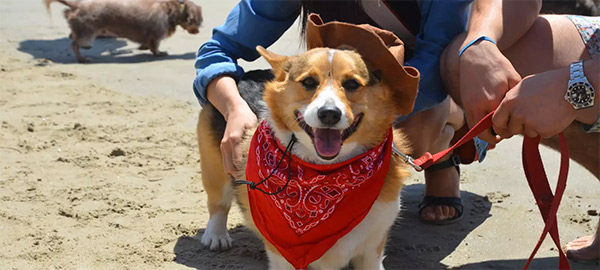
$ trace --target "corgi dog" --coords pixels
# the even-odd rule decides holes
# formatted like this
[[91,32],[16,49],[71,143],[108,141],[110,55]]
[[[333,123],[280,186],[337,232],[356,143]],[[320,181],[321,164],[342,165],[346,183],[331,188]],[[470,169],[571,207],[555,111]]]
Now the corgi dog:
[[[244,164],[234,179],[248,179],[250,169],[256,171],[254,186],[237,185],[225,171],[221,161],[220,142],[224,129],[224,119],[212,105],[206,105],[200,113],[197,128],[198,141],[201,158],[202,180],[207,194],[210,219],[201,241],[212,250],[230,248],[231,240],[226,227],[228,213],[234,196],[243,211],[247,225],[264,241],[270,269],[340,269],[351,263],[355,269],[383,269],[383,257],[387,234],[399,211],[399,196],[404,180],[409,174],[404,161],[390,153],[392,142],[400,151],[410,153],[408,145],[400,131],[391,128],[397,112],[406,112],[406,102],[397,100],[397,88],[389,87],[376,70],[372,70],[359,54],[349,48],[315,48],[294,57],[278,55],[259,46],[256,50],[272,65],[273,77],[262,86],[262,82],[248,84],[244,80],[238,85],[241,94],[249,103],[252,109],[261,114],[257,130],[252,130],[242,143]],[[310,176],[307,169],[290,170],[304,163],[315,164],[319,172]],[[324,184],[320,183],[329,171],[338,177]],[[268,204],[279,212],[254,210]],[[372,187],[367,185],[379,174],[379,184]],[[266,152],[266,157],[250,157],[261,151]],[[345,164],[340,168],[331,168],[332,164]],[[275,144],[269,147],[265,143],[270,140]],[[362,213],[346,214],[357,209]],[[377,148],[376,153],[364,154]],[[351,179],[345,183],[340,178]],[[358,172],[364,170],[366,177]]]

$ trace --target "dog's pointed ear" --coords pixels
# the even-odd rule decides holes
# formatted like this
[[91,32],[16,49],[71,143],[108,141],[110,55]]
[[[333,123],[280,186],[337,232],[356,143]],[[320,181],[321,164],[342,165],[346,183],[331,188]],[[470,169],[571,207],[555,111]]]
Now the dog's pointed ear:
[[261,46],[257,46],[256,49],[262,57],[263,57],[268,61],[271,66],[273,70],[273,72],[276,78],[280,77],[279,76],[288,72],[289,67],[288,60],[292,57],[279,55],[273,52],[267,50],[263,47]]

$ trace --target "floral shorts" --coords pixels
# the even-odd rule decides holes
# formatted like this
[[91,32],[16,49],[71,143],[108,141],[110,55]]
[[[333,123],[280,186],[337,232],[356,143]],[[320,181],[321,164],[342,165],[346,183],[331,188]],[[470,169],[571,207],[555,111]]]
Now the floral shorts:
[[600,55],[600,17],[589,17],[573,15],[566,15],[571,20],[578,30],[586,46],[590,56]]

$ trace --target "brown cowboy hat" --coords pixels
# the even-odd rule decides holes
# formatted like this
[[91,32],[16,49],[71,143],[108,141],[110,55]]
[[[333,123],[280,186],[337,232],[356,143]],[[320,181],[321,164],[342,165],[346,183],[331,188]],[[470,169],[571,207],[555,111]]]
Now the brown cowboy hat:
[[401,114],[406,115],[412,112],[417,94],[419,78],[419,71],[413,67],[405,67],[402,65],[404,61],[404,43],[395,35],[391,32],[366,24],[358,25],[336,21],[332,22],[324,23],[319,15],[313,13],[309,15],[308,23],[306,33],[307,45],[308,49],[321,47],[336,48],[340,47],[344,45],[352,47],[376,70],[381,72],[382,78],[394,91],[395,97],[401,101]]

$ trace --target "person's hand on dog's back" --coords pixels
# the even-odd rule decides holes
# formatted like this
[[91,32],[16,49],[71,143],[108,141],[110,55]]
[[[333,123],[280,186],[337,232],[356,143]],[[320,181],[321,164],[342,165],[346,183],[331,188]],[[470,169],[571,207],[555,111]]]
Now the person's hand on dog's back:
[[[476,123],[489,113],[498,107],[507,92],[521,81],[521,77],[509,61],[492,42],[480,41],[470,47],[460,56],[460,97],[469,127],[473,127]],[[499,142],[500,137],[494,136],[488,131],[477,136],[491,145],[492,147]]]
[[246,102],[239,94],[235,80],[231,77],[227,76],[221,76],[212,80],[207,87],[207,96],[210,101],[224,117],[227,123],[223,137],[221,140],[220,148],[222,155],[223,162],[226,172],[233,175],[241,168],[237,168],[234,164],[240,164],[242,156],[239,145],[246,130],[256,126],[258,120],[256,116],[252,111]]

